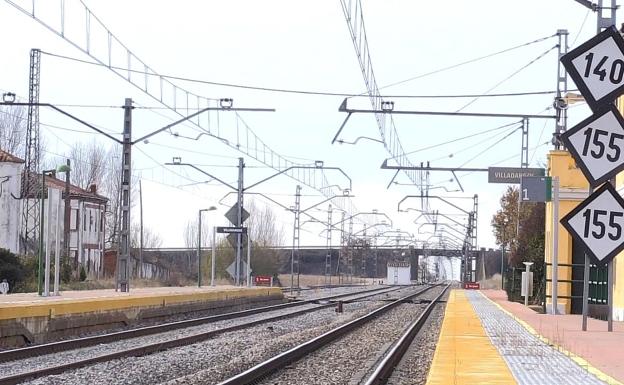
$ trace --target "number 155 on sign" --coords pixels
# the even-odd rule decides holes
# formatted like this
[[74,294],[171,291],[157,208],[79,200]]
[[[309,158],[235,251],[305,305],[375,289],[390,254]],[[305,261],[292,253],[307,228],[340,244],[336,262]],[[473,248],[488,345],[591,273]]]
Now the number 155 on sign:
[[562,224],[576,240],[584,245],[588,254],[595,259],[596,263],[602,264],[608,262],[624,249],[624,238],[622,237],[624,228],[624,200],[611,184],[607,183],[602,186],[561,220]]

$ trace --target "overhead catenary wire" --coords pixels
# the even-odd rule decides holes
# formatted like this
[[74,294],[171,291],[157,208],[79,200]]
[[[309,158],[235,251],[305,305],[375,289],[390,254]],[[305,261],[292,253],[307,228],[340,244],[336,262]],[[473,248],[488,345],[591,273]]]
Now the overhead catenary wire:
[[395,82],[379,87],[380,90],[388,88],[432,75],[436,74],[459,67],[465,65],[477,62],[486,59],[521,48],[544,41],[558,36],[555,34],[540,38],[502,50],[496,52],[471,59],[448,66],[418,75],[399,81]]
[[532,60],[515,71],[497,83],[486,91],[481,95],[476,97],[456,111],[454,112],[460,112],[477,101],[477,100],[495,89],[505,82],[509,80],[539,60],[544,57],[550,52],[557,48],[557,45],[556,45],[545,51]]
[[405,153],[405,155],[409,155],[443,146],[449,144],[468,139],[498,130],[515,125],[520,123],[520,121],[514,121],[516,122],[506,124],[489,129],[488,129],[471,134],[461,137],[457,138],[431,145],[419,148]]
[[[160,77],[168,79],[200,84],[258,91],[320,96],[334,96],[354,98],[355,97],[365,97],[366,93],[340,92],[305,90],[255,86],[239,84],[211,81],[180,76],[157,74],[143,71],[108,65],[92,61],[50,52],[42,51],[40,52],[49,56],[71,61],[118,70],[150,76]],[[460,94],[438,95],[432,94],[430,95],[380,95],[380,97],[387,98],[469,98],[479,96],[481,94]],[[487,95],[486,97],[501,97],[528,96],[550,94],[557,93],[553,90],[542,90],[538,91],[527,91],[503,93]],[[527,44],[518,46],[476,59],[471,60],[422,75],[412,79],[423,77],[437,73],[466,64],[481,60],[525,46]],[[107,105],[65,104],[64,107],[97,108],[120,108],[123,106]],[[169,108],[159,106],[155,107],[147,106],[136,108],[151,109],[167,109]],[[401,83],[398,83],[380,87],[381,89]],[[529,43],[537,42],[543,40],[537,40]]]
[[[449,154],[432,160],[432,161],[436,161],[447,158],[456,156],[456,155],[470,150],[497,137],[501,135],[505,134],[505,132],[499,132],[495,134],[470,145],[471,146],[466,146],[460,149]],[[521,127],[522,126],[515,127],[512,131],[517,129]]]

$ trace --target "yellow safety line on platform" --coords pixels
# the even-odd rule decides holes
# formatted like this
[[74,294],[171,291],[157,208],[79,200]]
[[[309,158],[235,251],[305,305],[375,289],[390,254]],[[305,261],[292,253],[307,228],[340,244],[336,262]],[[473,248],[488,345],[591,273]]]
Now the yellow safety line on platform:
[[280,288],[265,288],[225,290],[215,290],[192,293],[152,293],[132,294],[125,296],[57,300],[43,301],[27,301],[16,303],[0,304],[0,320],[34,317],[52,317],[61,315],[81,313],[97,312],[135,308],[159,307],[168,305],[197,302],[226,300],[240,298],[247,298],[282,294]]
[[509,385],[517,383],[514,378],[506,363],[492,344],[471,304],[465,294],[464,290],[452,290],[448,299],[443,322],[435,352],[427,380],[427,385],[500,384]]
[[567,350],[560,345],[539,334],[533,327],[504,308],[499,304],[491,299],[481,292],[479,291],[480,294],[496,306],[502,311],[514,319],[530,333],[537,337],[543,342],[549,345],[574,361],[580,366],[595,376],[602,381],[603,381],[610,385],[624,385],[624,384],[591,365],[587,360]]

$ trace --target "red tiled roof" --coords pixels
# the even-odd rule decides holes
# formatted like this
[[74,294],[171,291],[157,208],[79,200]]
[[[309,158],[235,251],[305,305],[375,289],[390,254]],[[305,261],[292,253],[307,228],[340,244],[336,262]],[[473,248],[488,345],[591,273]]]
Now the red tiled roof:
[[[81,188],[77,186],[70,184],[69,190],[70,192],[70,196],[77,196],[99,200],[104,201],[108,201],[108,198],[92,192]],[[51,176],[46,176],[46,185],[47,187],[59,189],[64,191],[65,187],[65,181]]]
[[21,159],[3,150],[0,150],[0,162],[19,163],[24,163],[24,160]]

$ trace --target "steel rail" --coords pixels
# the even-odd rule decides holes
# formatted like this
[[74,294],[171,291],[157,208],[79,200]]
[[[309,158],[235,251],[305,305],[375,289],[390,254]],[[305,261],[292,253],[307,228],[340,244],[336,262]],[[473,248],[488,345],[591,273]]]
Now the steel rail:
[[448,284],[444,289],[425,309],[418,318],[407,327],[402,335],[396,342],[387,352],[383,359],[379,363],[371,375],[363,385],[381,385],[386,383],[400,362],[416,336],[429,317],[433,309],[439,302],[450,286]]
[[[69,370],[125,357],[138,356],[142,356],[182,346],[194,344],[211,338],[224,333],[236,331],[271,321],[275,321],[335,306],[335,303],[331,302],[307,309],[304,309],[289,313],[261,319],[240,324],[169,340],[154,343],[110,353],[101,354],[101,355],[85,359],[69,362],[65,364],[53,366],[3,377],[0,377],[0,385],[11,385],[30,380],[50,375],[59,374]],[[366,294],[352,299],[348,299],[343,302],[348,303],[364,298],[406,288],[404,287],[399,287],[377,293],[370,293],[376,290],[368,290]],[[313,300],[301,301],[295,304],[320,302],[321,298]],[[334,296],[326,297],[322,299],[327,300],[348,296],[347,294]],[[357,293],[350,293],[351,296],[363,293],[361,291]]]
[[22,348],[0,351],[0,362],[5,362],[47,354],[81,348],[159,333],[205,324],[225,320],[238,318],[272,311],[314,303],[367,293],[370,293],[378,291],[382,293],[398,289],[384,287],[349,293],[340,294],[313,299],[297,301],[274,305],[266,306],[233,312],[166,323],[99,335],[41,344]]
[[257,381],[290,364],[328,344],[384,313],[412,298],[422,294],[434,287],[440,286],[439,284],[430,286],[385,305],[367,314],[318,336],[277,355],[239,374],[219,383],[218,385],[248,385],[253,384]]

